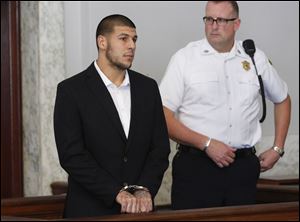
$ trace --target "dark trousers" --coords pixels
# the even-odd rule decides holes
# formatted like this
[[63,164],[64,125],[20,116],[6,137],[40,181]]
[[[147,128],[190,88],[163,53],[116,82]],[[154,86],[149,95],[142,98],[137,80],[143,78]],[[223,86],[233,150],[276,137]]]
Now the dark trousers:
[[203,151],[192,152],[181,150],[179,150],[174,157],[172,165],[172,174],[173,178],[171,196],[172,209],[176,210],[181,209],[202,208],[235,205],[255,204],[256,194],[256,185],[260,172],[260,165],[258,157],[254,154],[237,156],[234,162],[227,167],[219,168]]

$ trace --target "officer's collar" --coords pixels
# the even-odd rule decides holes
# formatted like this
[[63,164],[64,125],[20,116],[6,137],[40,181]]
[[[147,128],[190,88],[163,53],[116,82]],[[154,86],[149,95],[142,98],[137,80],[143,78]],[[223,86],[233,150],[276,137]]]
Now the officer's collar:
[[209,55],[218,53],[209,43],[207,39],[205,37],[204,43],[201,48],[201,54],[204,55]]
[[242,45],[242,41],[235,41],[236,55],[246,59],[250,57],[246,54],[244,49]]
[[[245,53],[241,42],[235,41],[234,45],[229,54],[228,58],[234,57],[235,56],[239,56],[244,58],[248,58],[248,55]],[[218,52],[211,46],[207,40],[206,38],[203,45],[202,44],[201,53],[202,55],[206,55],[217,54]]]

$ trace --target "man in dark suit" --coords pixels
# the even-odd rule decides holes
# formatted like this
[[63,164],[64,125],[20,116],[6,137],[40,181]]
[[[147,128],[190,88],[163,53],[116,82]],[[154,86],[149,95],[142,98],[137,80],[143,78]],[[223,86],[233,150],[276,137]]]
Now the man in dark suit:
[[132,64],[136,47],[137,34],[134,23],[126,17],[121,15],[112,15],[102,19],[97,28],[96,39],[98,51],[98,59],[91,64],[86,70],[58,84],[54,116],[54,124],[55,136],[60,163],[69,175],[64,217],[81,217],[123,213],[130,213],[149,212],[153,210],[153,199],[158,191],[165,171],[168,166],[168,157],[170,150],[168,136],[159,91],[156,82],[152,79],[129,69]]

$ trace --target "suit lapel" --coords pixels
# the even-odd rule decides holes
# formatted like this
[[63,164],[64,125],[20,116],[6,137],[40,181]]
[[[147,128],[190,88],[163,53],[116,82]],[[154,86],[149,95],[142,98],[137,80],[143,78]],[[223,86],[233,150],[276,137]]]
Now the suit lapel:
[[96,101],[99,101],[99,104],[105,109],[107,114],[110,118],[118,131],[121,137],[124,141],[127,141],[126,136],[121,123],[118,112],[115,106],[112,98],[110,94],[100,76],[95,68],[93,62],[92,65],[88,68],[87,83],[88,86],[96,97]]
[[138,115],[137,108],[138,110],[138,105],[137,88],[138,87],[137,85],[136,78],[134,78],[134,73],[130,70],[128,70],[129,77],[130,81],[131,101],[131,112],[130,125],[129,129],[128,140],[126,148],[125,153],[127,153],[130,146],[132,142],[134,134],[135,134],[136,127],[136,123]]

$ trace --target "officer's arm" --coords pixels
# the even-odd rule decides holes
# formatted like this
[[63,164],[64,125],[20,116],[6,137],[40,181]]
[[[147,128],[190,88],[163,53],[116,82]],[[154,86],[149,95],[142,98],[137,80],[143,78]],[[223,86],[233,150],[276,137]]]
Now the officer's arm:
[[291,110],[291,100],[289,94],[286,99],[283,102],[275,104],[275,136],[274,145],[283,148],[284,146],[290,122]]
[[169,136],[171,139],[179,143],[196,147],[202,150],[205,145],[206,141],[210,138],[206,137],[208,136],[202,135],[188,128],[183,124],[175,118],[175,114],[171,110],[164,106],[164,114],[166,119]]
[[[188,128],[183,124],[176,119],[174,113],[168,108],[164,107],[164,112],[167,124],[168,132],[170,138],[177,142],[181,144],[188,145],[195,147],[201,150],[203,150],[206,144],[209,139],[209,137],[196,132]],[[210,158],[220,167],[228,166],[230,164],[234,161],[235,154],[234,153],[234,149],[219,141],[212,139],[209,146],[205,151]]]

